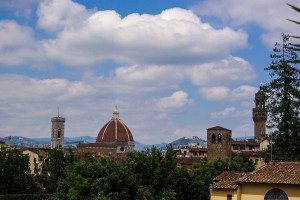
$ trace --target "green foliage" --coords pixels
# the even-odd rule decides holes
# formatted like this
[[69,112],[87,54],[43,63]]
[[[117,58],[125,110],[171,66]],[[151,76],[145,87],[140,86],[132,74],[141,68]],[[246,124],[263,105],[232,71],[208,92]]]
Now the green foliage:
[[269,71],[269,74],[272,79],[271,81],[262,87],[267,97],[267,105],[266,105],[269,115],[269,120],[268,122],[271,127],[274,127],[273,138],[274,145],[273,146],[273,158],[277,160],[300,160],[300,136],[299,132],[300,128],[299,112],[300,102],[300,93],[299,89],[300,85],[300,71],[296,66],[292,65],[293,61],[297,59],[297,55],[293,49],[289,48],[290,45],[289,40],[289,36],[283,35],[282,38],[283,39],[282,44],[275,43],[274,54],[271,55],[272,61],[271,65],[265,68],[265,70]]
[[74,165],[67,166],[67,175],[66,179],[60,181],[58,185],[57,192],[60,199],[126,199],[130,199],[130,191],[131,187],[130,178],[121,170],[119,165],[115,161],[108,159],[95,160],[95,159],[90,158],[81,162],[75,162]]
[[215,177],[225,170],[250,171],[254,169],[254,165],[245,158],[241,157],[234,157],[232,160],[228,159],[218,159],[210,163],[204,161],[196,164],[191,168],[182,167],[177,165],[177,163],[172,146],[168,146],[165,155],[161,151],[154,147],[141,152],[136,151],[129,153],[127,158],[119,164],[113,160],[108,158],[103,158],[99,160],[89,157],[83,161],[75,161],[73,164],[66,167],[66,178],[59,181],[56,193],[59,199],[77,199],[106,200],[133,200],[186,200],[209,199],[209,187]]
[[55,196],[52,194],[9,194],[5,195],[0,195],[0,200],[55,200]]
[[2,151],[0,153],[0,194],[20,194],[31,193],[36,192],[37,188],[33,177],[30,173],[29,163],[29,159],[27,155],[22,154],[17,150]]

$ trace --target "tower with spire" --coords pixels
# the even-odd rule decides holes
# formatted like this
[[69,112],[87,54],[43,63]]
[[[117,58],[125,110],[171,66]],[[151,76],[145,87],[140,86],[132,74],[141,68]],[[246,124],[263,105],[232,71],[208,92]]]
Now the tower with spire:
[[260,142],[264,139],[266,130],[267,112],[265,105],[266,97],[263,91],[260,89],[255,95],[255,101],[254,99],[255,104],[255,108],[253,108],[253,112],[254,130],[254,137]]
[[60,149],[64,147],[64,134],[65,122],[65,118],[60,117],[59,114],[59,107],[58,110],[58,116],[56,117],[51,118],[52,125],[51,142],[51,148],[53,149],[58,148]]

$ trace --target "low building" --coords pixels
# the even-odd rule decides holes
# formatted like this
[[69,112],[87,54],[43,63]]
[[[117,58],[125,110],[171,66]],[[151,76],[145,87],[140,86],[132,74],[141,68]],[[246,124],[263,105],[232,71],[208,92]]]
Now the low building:
[[53,150],[52,149],[40,148],[25,148],[19,150],[23,153],[21,154],[28,155],[29,157],[29,161],[31,173],[32,174],[40,173],[41,168],[44,161],[49,156],[49,152]]
[[245,200],[262,199],[269,200],[273,199],[280,200],[300,200],[300,162],[291,162],[273,161],[268,164],[252,172],[245,173],[235,172],[224,172],[220,175],[214,179],[215,183],[211,185],[210,194],[210,200],[219,200],[223,199],[232,200]]

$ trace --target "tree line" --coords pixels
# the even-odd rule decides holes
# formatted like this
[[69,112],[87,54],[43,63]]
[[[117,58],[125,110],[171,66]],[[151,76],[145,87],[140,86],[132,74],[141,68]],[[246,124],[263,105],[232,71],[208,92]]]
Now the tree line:
[[213,162],[201,161],[191,166],[193,167],[186,167],[178,165],[172,146],[168,146],[165,154],[155,147],[140,152],[136,151],[131,152],[124,160],[118,162],[110,158],[104,158],[96,159],[88,155],[82,160],[80,160],[70,152],[66,157],[61,150],[56,149],[49,154],[49,159],[46,159],[41,169],[36,171],[34,175],[30,174],[28,156],[22,154],[15,150],[6,151],[1,151],[0,166],[1,171],[0,176],[0,194],[53,193],[52,199],[77,199],[106,200],[131,199],[140,200],[186,200],[209,199],[209,188],[215,177],[224,171],[250,171],[254,170],[254,164],[247,159],[239,156],[229,159],[217,159]]

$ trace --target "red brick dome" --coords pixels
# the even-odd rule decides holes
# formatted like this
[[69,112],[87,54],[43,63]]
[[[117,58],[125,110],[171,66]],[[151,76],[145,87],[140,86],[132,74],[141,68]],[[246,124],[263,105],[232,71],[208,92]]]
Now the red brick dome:
[[134,142],[134,140],[131,132],[129,128],[123,123],[119,117],[119,112],[116,106],[112,116],[111,120],[106,123],[101,129],[98,134],[96,141],[96,143],[111,142]]

